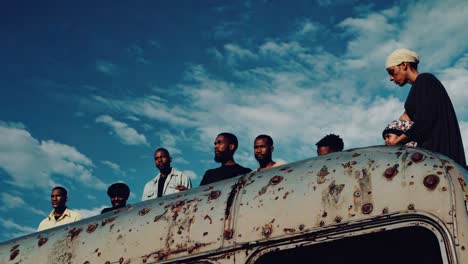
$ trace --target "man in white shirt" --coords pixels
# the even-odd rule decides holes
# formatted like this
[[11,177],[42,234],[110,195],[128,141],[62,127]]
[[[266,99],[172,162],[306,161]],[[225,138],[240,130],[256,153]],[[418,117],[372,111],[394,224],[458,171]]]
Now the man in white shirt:
[[38,231],[47,229],[66,224],[74,222],[82,219],[82,216],[77,212],[71,210],[66,207],[67,197],[67,190],[64,188],[59,186],[52,189],[51,198],[51,203],[54,210],[39,224]]
[[148,200],[166,195],[176,193],[188,189],[192,187],[190,178],[181,172],[171,167],[172,158],[169,153],[167,149],[163,148],[158,148],[154,153],[154,158],[155,166],[159,169],[159,174],[153,179],[146,184],[143,191],[142,201]]

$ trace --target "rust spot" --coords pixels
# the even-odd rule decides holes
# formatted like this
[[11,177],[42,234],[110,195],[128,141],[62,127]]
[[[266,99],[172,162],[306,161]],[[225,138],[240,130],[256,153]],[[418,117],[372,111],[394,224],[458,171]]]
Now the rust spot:
[[234,232],[232,229],[227,229],[229,230],[224,230],[223,235],[223,236],[226,240],[230,240],[233,236]]
[[270,184],[272,185],[275,185],[279,183],[283,180],[283,176],[277,175],[273,176],[270,180]]
[[271,223],[269,224],[265,225],[267,226],[262,227],[262,234],[263,236],[269,238],[273,231],[272,229],[272,225]]
[[289,194],[289,192],[287,192],[283,195],[283,199],[286,199]]
[[282,168],[281,167],[280,171],[285,171],[290,169],[290,167],[288,166],[286,166]]
[[411,155],[411,160],[416,163],[422,161],[424,159],[424,155],[423,154],[419,152],[416,152]]
[[87,233],[91,233],[95,231],[98,226],[99,225],[95,223],[93,224],[89,224],[86,231]]
[[290,173],[294,170],[292,169],[291,169],[286,172],[289,173]]
[[382,211],[383,215],[384,214],[388,213],[388,209],[386,206]]
[[408,210],[414,210],[415,208],[414,204],[409,204],[408,206]]
[[351,167],[357,164],[357,161],[349,161],[349,162],[341,164],[343,167],[343,168],[347,169],[345,168],[353,168]]
[[365,214],[370,214],[373,210],[373,205],[369,203],[365,204],[364,204],[361,209],[362,213]]
[[292,228],[285,228],[282,230],[286,233],[292,233],[296,231],[296,229]]
[[464,193],[465,191],[466,193],[466,188],[467,184],[466,183],[462,177],[459,177],[458,180],[461,187]]
[[143,216],[147,214],[151,209],[152,208],[144,208],[142,209],[137,213],[141,216]]
[[159,215],[156,215],[154,218],[154,222],[158,221],[162,216],[166,214],[167,210],[166,208],[165,212]]
[[352,154],[353,159],[355,157],[361,156],[361,154],[357,153],[356,153]]
[[124,258],[122,256],[119,260],[119,264],[122,264],[124,260]]
[[440,181],[439,177],[435,175],[428,175],[424,178],[423,182],[424,186],[432,190],[436,188]]
[[208,235],[208,232],[204,232],[203,235],[204,236]]
[[447,189],[444,185],[444,187],[442,187],[442,191],[447,191]]
[[329,174],[328,169],[326,166],[323,166],[319,172],[317,174],[318,178],[317,179],[317,183],[320,184],[324,183],[326,180],[326,176]]
[[[14,246],[13,246],[10,251],[11,252],[19,248],[19,244],[18,244]],[[39,237],[40,239],[40,236]]]
[[319,224],[321,227],[325,225],[325,223],[322,219]]
[[336,223],[340,223],[342,221],[342,217],[338,216],[336,216],[334,220],[335,220]]
[[392,167],[390,167],[386,169],[384,173],[384,177],[388,178],[386,179],[391,179],[396,175],[398,174],[398,169],[399,165],[397,164],[396,164]]
[[325,210],[322,215],[323,218],[327,217],[327,212]]
[[204,220],[207,220],[208,219],[210,223],[211,224],[212,224],[212,220],[210,216],[206,215],[205,214]]
[[109,223],[113,222],[116,218],[117,217],[112,217],[110,218],[109,218],[102,220],[101,225],[104,226]]
[[81,228],[74,228],[68,232],[68,236],[71,237],[71,240],[76,239],[74,238],[78,237],[79,233],[81,233],[83,229]]
[[38,241],[38,246],[40,247],[47,243],[48,239],[49,238],[44,237],[40,237]]
[[300,231],[304,230],[305,226],[306,225],[302,224],[300,226],[299,224],[299,229]]
[[19,249],[17,249],[13,250],[10,254],[10,261],[14,260],[18,255],[19,255],[20,251]]
[[216,199],[220,196],[221,192],[219,191],[211,191],[209,195],[208,200],[212,200]]
[[90,262],[88,261],[86,261],[82,264],[90,264]]

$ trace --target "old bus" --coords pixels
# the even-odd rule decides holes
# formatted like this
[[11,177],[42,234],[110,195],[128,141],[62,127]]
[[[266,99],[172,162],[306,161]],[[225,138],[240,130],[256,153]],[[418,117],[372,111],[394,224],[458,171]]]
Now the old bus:
[[466,170],[442,155],[415,148],[377,146],[334,153],[285,165],[261,172],[255,172],[176,194],[128,206],[123,210],[111,212],[15,239],[0,244],[0,263],[75,263],[84,264],[107,263],[314,263],[468,263],[468,216],[467,211]]

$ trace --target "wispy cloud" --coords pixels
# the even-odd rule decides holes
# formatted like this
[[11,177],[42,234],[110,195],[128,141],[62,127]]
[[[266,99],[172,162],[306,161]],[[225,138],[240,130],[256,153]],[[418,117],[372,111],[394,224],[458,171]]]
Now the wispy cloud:
[[0,167],[4,169],[12,178],[8,183],[25,188],[32,188],[36,187],[45,188],[55,185],[52,175],[56,175],[65,177],[71,180],[79,182],[93,188],[101,189],[105,188],[105,184],[98,178],[92,174],[94,165],[90,159],[71,146],[59,143],[52,140],[40,141],[36,139],[25,129],[9,126],[4,123],[0,125],[0,136],[3,140],[0,143]]
[[102,60],[99,60],[95,62],[96,70],[100,72],[105,74],[112,75],[118,72],[118,66],[110,62]]
[[48,214],[41,210],[37,209],[32,206],[28,205],[21,197],[9,194],[10,193],[2,193],[1,198],[2,202],[2,206],[0,206],[0,210],[3,210],[15,208],[21,208],[24,210],[26,210],[38,215],[44,215]]
[[72,210],[77,212],[84,218],[93,217],[91,216],[99,215],[103,208],[104,209],[106,207],[111,207],[110,201],[108,206],[104,205],[90,209],[74,209]]
[[126,175],[125,171],[121,169],[120,165],[110,161],[105,160],[100,162],[105,165],[114,171],[115,174],[119,175],[124,176]]
[[30,227],[17,224],[15,220],[9,219],[5,219],[1,217],[0,218],[0,223],[3,227],[11,232],[7,238],[11,238],[29,234],[37,231],[37,229],[35,228]]
[[122,144],[129,145],[144,145],[148,146],[149,144],[147,141],[145,136],[134,129],[124,122],[118,121],[107,115],[101,115],[96,118],[96,123],[101,123],[107,125],[112,131],[120,140]]

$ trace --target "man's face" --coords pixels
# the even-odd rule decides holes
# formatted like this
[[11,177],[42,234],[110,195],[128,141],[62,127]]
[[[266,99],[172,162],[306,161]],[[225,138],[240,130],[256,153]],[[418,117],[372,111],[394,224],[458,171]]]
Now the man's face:
[[405,67],[405,64],[399,64],[401,65],[392,66],[386,69],[389,75],[389,80],[400,86],[404,86],[407,82],[406,71],[403,70],[403,67]]
[[317,151],[317,153],[320,157],[320,155],[324,155],[329,153],[336,152],[328,146],[322,146],[318,148]]
[[171,159],[169,155],[165,151],[161,150],[154,152],[154,157],[155,165],[160,171],[163,170],[170,168]]
[[51,202],[53,209],[65,206],[66,200],[67,202],[67,197],[63,194],[62,190],[58,189],[54,189],[51,194]]
[[393,133],[388,133],[384,135],[385,144],[388,146],[392,146],[396,145],[396,141],[398,137],[399,136]]
[[214,160],[217,162],[221,163],[230,159],[232,156],[230,152],[230,145],[227,139],[223,136],[217,136],[214,143],[214,155],[215,153]]
[[120,208],[125,206],[126,204],[126,199],[122,197],[120,197],[116,195],[112,196],[114,197],[110,197],[111,203],[113,208]]
[[272,156],[273,147],[268,144],[267,140],[263,138],[260,138],[255,140],[254,145],[254,154],[257,161],[260,162],[270,161]]

